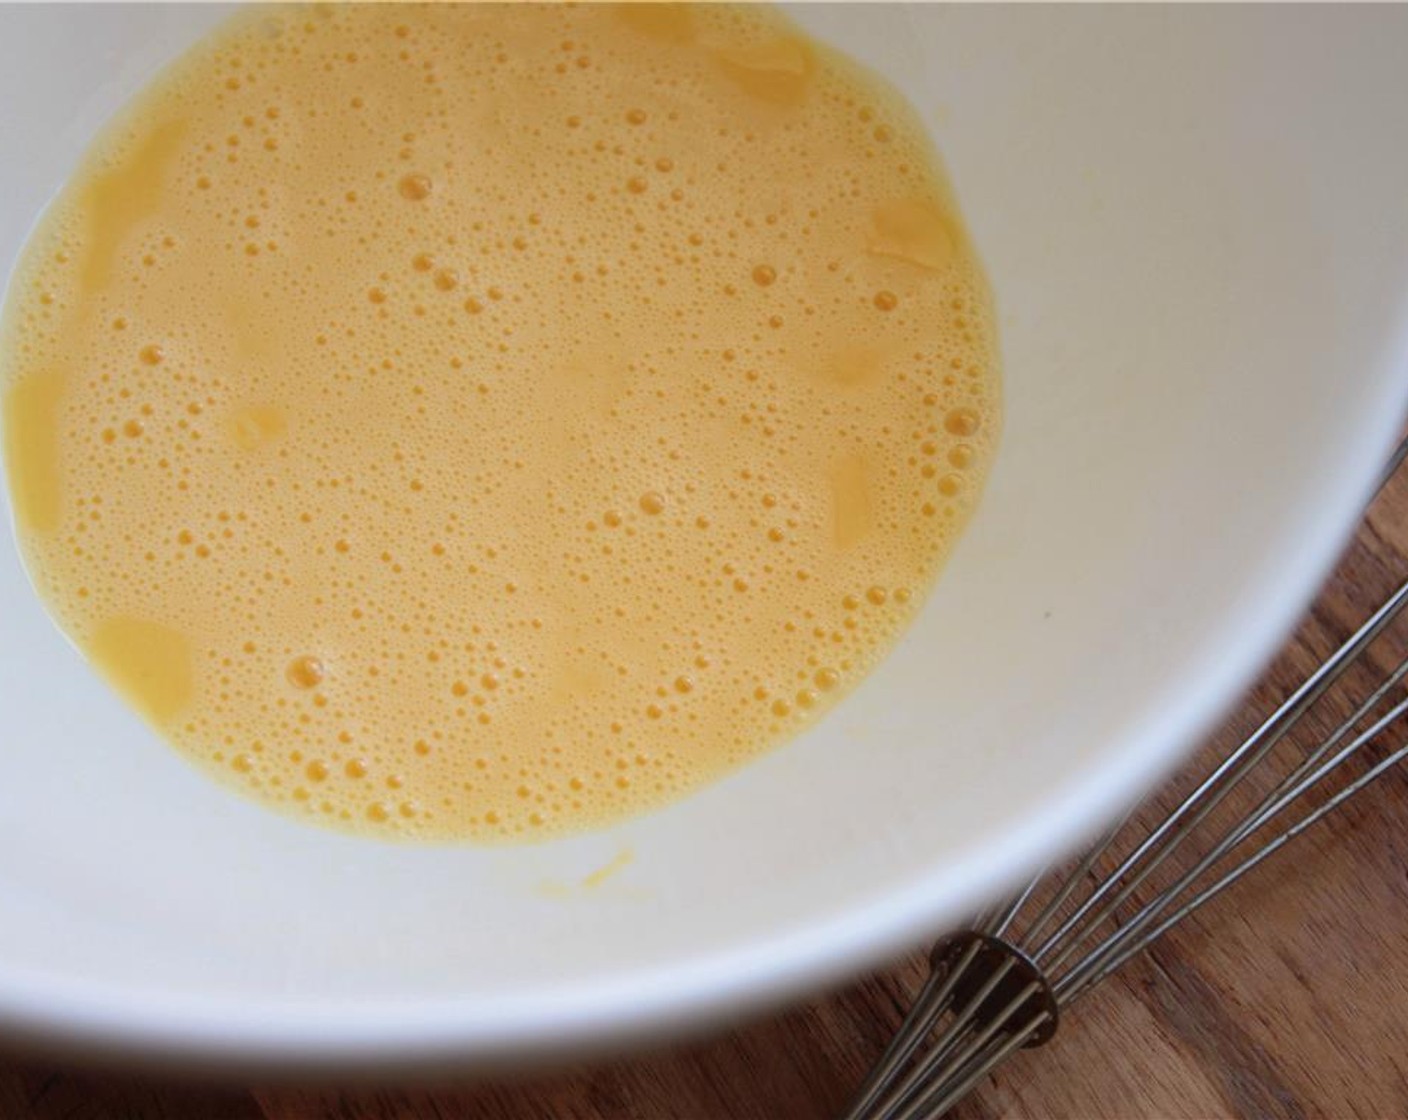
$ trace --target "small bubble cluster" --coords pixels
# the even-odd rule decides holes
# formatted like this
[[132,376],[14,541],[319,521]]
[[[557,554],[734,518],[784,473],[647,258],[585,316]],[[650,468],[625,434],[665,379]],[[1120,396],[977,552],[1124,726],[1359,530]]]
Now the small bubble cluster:
[[480,5],[277,8],[235,18],[141,95],[104,133],[30,242],[8,297],[0,361],[12,495],[29,569],[58,622],[177,748],[236,788],[285,813],[377,837],[492,842],[532,840],[609,823],[676,799],[812,724],[880,660],[915,613],[977,501],[996,445],[1000,398],[990,300],[932,147],[910,108],[883,84],[762,5]]

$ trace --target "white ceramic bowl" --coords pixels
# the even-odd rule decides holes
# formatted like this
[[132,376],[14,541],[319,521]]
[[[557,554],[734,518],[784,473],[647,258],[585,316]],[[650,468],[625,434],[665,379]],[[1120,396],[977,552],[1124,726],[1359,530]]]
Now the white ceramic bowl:
[[[0,563],[0,1027],[32,1038],[227,1062],[358,1066],[484,1062],[677,1029],[830,981],[911,943],[1091,830],[1173,763],[1282,639],[1351,528],[1402,416],[1408,346],[1407,8],[838,6],[796,10],[800,21],[893,77],[926,116],[940,143],[1000,304],[1008,409],[1004,445],[983,507],[923,615],[894,656],[818,729],[686,802],[599,835],[509,851],[381,846],[285,822],[207,782],[153,736],[89,674],[32,596],[5,528]],[[222,15],[213,7],[0,7],[0,259],[8,262],[97,125],[159,65]],[[573,885],[625,849],[634,859],[596,890]]]

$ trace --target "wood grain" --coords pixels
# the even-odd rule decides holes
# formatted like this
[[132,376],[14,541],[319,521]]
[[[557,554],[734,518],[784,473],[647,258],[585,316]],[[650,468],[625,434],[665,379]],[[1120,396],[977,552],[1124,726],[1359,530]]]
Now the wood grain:
[[[1408,771],[1392,772],[1183,925],[1072,1011],[1049,1046],[1021,1054],[953,1113],[955,1120],[1005,1118],[1279,1118],[1408,1117]],[[19,1063],[0,1064],[0,1117],[18,1120],[697,1120],[819,1120],[835,1116],[892,1031],[924,971],[917,953],[883,972],[788,1012],[685,1047],[549,1074],[447,1088],[205,1087]],[[1408,471],[1401,471],[1375,504],[1344,560],[1290,644],[1200,757],[1213,758],[1246,733],[1408,572]]]

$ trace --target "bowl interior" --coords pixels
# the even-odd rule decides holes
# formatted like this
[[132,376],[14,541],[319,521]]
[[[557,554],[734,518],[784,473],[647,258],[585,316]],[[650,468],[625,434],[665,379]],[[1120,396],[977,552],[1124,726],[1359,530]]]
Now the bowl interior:
[[[816,730],[682,804],[600,834],[524,849],[383,847],[285,822],[207,782],[153,736],[89,674],[30,591],[3,517],[0,563],[0,1025],[32,1033],[229,1059],[292,1061],[485,1059],[693,1021],[850,971],[918,938],[1089,831],[1171,764],[1273,648],[1335,555],[1400,421],[1408,334],[1408,147],[1401,143],[1408,9],[875,6],[797,6],[798,20],[899,83],[933,128],[998,297],[1006,375],[1005,441],[984,504],[921,618],[892,657]],[[96,126],[159,65],[222,15],[220,8],[183,6],[0,8],[0,261],[8,262]],[[630,861],[595,888],[583,879],[618,857]]]

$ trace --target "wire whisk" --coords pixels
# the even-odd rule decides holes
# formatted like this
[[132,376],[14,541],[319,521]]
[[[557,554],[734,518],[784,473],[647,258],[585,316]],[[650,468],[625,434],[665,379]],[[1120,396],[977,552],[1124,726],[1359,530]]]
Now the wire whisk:
[[[1408,714],[1408,655],[1389,628],[1408,603],[1407,579],[1255,729],[1168,808],[1155,799],[1132,811],[1077,860],[1034,879],[1015,895],[978,916],[969,927],[940,940],[930,954],[930,972],[905,1020],[845,1113],[845,1120],[922,1120],[943,1115],[1016,1050],[1042,1045],[1055,1034],[1062,1014],[1115,971],[1256,866],[1408,757],[1408,739],[1397,726]],[[1380,483],[1387,482],[1408,455],[1408,439],[1396,451]]]

